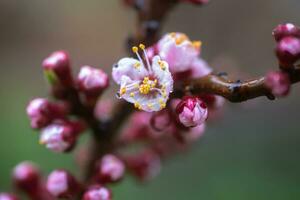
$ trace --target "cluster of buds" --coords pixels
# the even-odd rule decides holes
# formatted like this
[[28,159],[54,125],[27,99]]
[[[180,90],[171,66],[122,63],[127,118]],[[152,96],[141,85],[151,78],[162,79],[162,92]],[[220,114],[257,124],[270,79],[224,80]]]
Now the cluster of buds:
[[78,114],[84,109],[91,110],[95,107],[97,100],[104,90],[108,87],[109,81],[108,75],[104,73],[101,69],[97,69],[89,66],[82,66],[76,79],[73,77],[70,63],[69,55],[63,51],[58,51],[53,53],[43,61],[43,68],[45,76],[48,79],[51,86],[51,94],[57,101],[51,101],[44,98],[38,98],[31,100],[27,107],[27,113],[31,123],[31,127],[41,131],[40,138],[40,143],[44,145],[49,149],[55,152],[66,152],[71,150],[75,145],[78,137],[85,129],[88,122]]
[[120,85],[120,89],[118,93],[118,97],[132,103],[138,111],[134,112],[128,122],[128,125],[122,132],[119,139],[122,149],[132,143],[141,142],[146,145],[133,154],[129,155],[121,153],[129,171],[140,180],[148,180],[158,174],[161,167],[161,161],[174,153],[180,152],[184,150],[193,142],[197,141],[204,134],[209,109],[213,113],[221,108],[224,102],[223,98],[215,95],[205,94],[201,93],[193,96],[187,95],[180,99],[170,99],[174,87],[184,81],[193,78],[200,78],[210,74],[212,70],[204,60],[199,57],[201,52],[201,41],[191,41],[184,33],[169,33],[164,36],[154,45],[146,49],[143,44],[132,48],[138,59],[130,58],[122,58],[113,68],[112,76],[115,82]]
[[279,25],[273,30],[273,34],[274,38],[277,43],[275,51],[279,62],[280,67],[280,71],[275,71],[269,72],[266,76],[266,80],[265,84],[267,88],[269,88],[272,94],[277,97],[282,97],[288,95],[290,89],[291,81],[290,83],[289,73],[295,69],[297,63],[300,59],[300,28],[290,23],[286,23],[288,24],[283,24]]
[[[68,199],[75,199],[81,197],[82,200],[112,200],[112,193],[110,189],[105,186],[108,184],[115,183],[121,180],[125,172],[125,165],[122,160],[113,155],[107,154],[100,160],[95,172],[95,179],[88,185],[83,184],[68,171],[61,169],[54,170],[44,179],[39,169],[35,165],[28,161],[21,163],[14,168],[12,178],[15,186],[18,191],[22,192],[32,200],[45,200]],[[15,194],[4,193],[0,193],[0,200],[20,200]]]

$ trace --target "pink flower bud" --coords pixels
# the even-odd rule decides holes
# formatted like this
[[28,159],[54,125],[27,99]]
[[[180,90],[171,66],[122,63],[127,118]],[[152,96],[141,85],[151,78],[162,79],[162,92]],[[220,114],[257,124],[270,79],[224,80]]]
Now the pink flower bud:
[[56,170],[49,174],[49,175],[47,179],[47,185],[46,185],[48,192],[52,195],[57,198],[66,198],[71,199],[80,191],[80,187],[78,182],[77,181],[71,174],[64,170]]
[[138,140],[152,139],[157,138],[162,134],[162,132],[154,131],[154,130],[150,125],[151,114],[146,112],[137,112],[133,113],[128,123],[129,124],[122,134],[121,139],[126,142],[130,142]]
[[0,200],[18,200],[20,199],[16,196],[12,194],[6,193],[0,193]]
[[188,127],[192,127],[200,125],[205,122],[208,116],[208,110],[206,105],[203,101],[196,97],[185,96],[182,100],[177,106],[176,109],[176,113],[178,114],[178,118],[181,123],[185,126]]
[[128,168],[132,173],[137,178],[141,181],[146,181],[150,180],[158,175],[161,169],[161,160],[159,156],[155,153],[152,151],[146,151],[139,154],[130,156],[125,158],[126,163]]
[[95,185],[91,187],[84,193],[82,200],[112,200],[112,191],[107,188],[100,185]]
[[278,42],[282,39],[286,37],[292,36],[298,38],[300,38],[300,29],[299,27],[294,25],[295,24],[288,23],[286,24],[281,24],[276,27],[273,31],[272,33],[276,41]]
[[282,67],[287,68],[291,68],[296,61],[300,59],[300,39],[293,37],[284,37],[277,45],[276,50],[276,54]]
[[113,155],[108,154],[108,155],[103,156],[103,157],[98,165],[97,169],[97,173],[99,181],[103,184],[108,183],[112,183],[120,181],[123,178],[125,170],[125,167],[123,163],[120,159]]
[[151,125],[154,130],[158,131],[162,131],[166,129],[171,123],[171,117],[168,111],[166,110],[161,110],[163,111],[155,112],[152,116],[150,122]]
[[109,84],[109,79],[107,74],[100,69],[98,69],[88,66],[83,66],[80,71],[78,77],[78,81],[79,89],[83,92],[88,95],[95,96],[97,97],[98,96],[103,92],[103,90],[107,88]]
[[69,110],[69,108],[67,104],[63,103],[52,103],[50,102],[46,99],[40,98],[36,98],[38,99],[31,100],[26,109],[28,115],[31,121],[31,127],[36,129],[38,128],[42,128],[49,124],[53,119],[60,118],[64,118],[67,114]]
[[52,124],[51,124],[42,130],[40,137],[40,143],[43,144],[49,149],[55,152],[66,152],[71,150],[74,146],[77,140],[78,134],[84,130],[84,124],[81,123],[83,122],[74,122],[58,121]]
[[61,85],[68,86],[72,85],[73,81],[72,79],[70,63],[69,59],[69,55],[64,51],[58,51],[54,52],[48,57],[43,61],[43,67],[46,73],[47,73],[48,71],[52,77],[52,72],[56,76],[51,78],[55,79],[59,79],[58,80]]
[[277,97],[280,97],[288,95],[290,88],[290,82],[288,74],[287,74],[283,72],[279,72],[273,71],[275,72],[269,72],[266,76],[265,85],[270,89],[272,94]]
[[21,190],[27,193],[27,194],[31,194],[36,193],[40,186],[40,173],[37,167],[33,164],[29,162],[22,162],[15,167],[13,173],[13,180],[16,187]]
[[206,4],[210,1],[208,0],[180,0],[183,2],[187,2],[192,3],[197,5],[201,5]]

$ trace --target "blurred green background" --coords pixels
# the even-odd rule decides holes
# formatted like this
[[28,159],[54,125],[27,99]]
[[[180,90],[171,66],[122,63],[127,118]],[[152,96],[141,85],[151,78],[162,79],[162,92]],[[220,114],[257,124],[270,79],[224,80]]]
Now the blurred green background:
[[[46,173],[55,168],[66,168],[76,172],[72,155],[58,155],[50,152],[37,143],[37,133],[31,130],[25,112],[26,103],[34,97],[47,96],[47,85],[42,77],[41,60],[54,50],[64,49],[70,52],[75,72],[83,64],[104,68],[108,73],[112,64],[125,54],[123,47],[125,38],[134,30],[135,14],[132,10],[126,9],[116,0],[25,0],[0,0],[0,7],[0,117],[0,190],[10,190],[10,175],[12,167],[22,160],[31,160],[39,164]],[[290,97],[272,102],[262,98],[239,104],[227,104],[222,118],[210,124],[203,140],[196,144],[190,153],[178,156],[164,164],[161,175],[148,184],[138,184],[130,178],[114,188],[115,200],[155,199],[222,200],[267,200],[298,200],[300,196],[300,138],[299,129],[300,103],[299,86],[295,86]],[[170,14],[163,32],[176,31],[186,32],[192,39],[201,39],[203,43],[203,57],[218,71],[228,71],[236,78],[249,78],[259,76],[276,67],[276,60],[273,54],[274,42],[270,32],[276,25],[283,22],[292,22],[300,25],[300,0],[254,0],[250,1],[230,0],[212,0],[211,4],[202,8],[181,4]]]

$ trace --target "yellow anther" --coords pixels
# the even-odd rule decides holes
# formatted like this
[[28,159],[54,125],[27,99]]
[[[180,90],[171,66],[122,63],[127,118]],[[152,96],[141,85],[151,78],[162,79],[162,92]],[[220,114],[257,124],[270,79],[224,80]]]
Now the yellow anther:
[[176,36],[176,33],[175,32],[171,32],[169,35],[173,38],[177,37]]
[[164,99],[165,98],[167,97],[166,91],[162,91],[162,95]]
[[164,103],[162,104],[160,104],[160,108],[162,109],[166,108],[166,104]]
[[142,84],[141,86],[140,84],[139,90],[141,94],[145,94],[145,95],[149,93],[151,88],[150,85],[151,84]]
[[166,89],[166,85],[162,85],[161,89],[164,90]]
[[177,45],[179,45],[183,43],[185,41],[189,39],[185,34],[181,34],[179,37],[177,37],[175,41]]
[[153,104],[151,103],[149,103],[147,104],[148,108],[152,109],[153,108]]
[[126,88],[124,87],[123,86],[120,90],[120,95],[124,95],[126,92]]
[[139,84],[137,83],[135,84],[134,85],[135,88],[139,88]]
[[135,54],[136,53],[138,52],[138,47],[134,46],[133,45],[132,50]]
[[161,69],[164,70],[166,69],[166,67],[164,62],[159,60],[158,63],[159,64]]
[[200,41],[193,41],[192,44],[195,48],[199,49],[202,45],[202,42]]
[[135,62],[137,63],[134,63],[133,67],[134,65],[134,68],[139,69],[141,65],[141,63],[139,62]]
[[130,97],[134,97],[135,95],[132,91],[130,94]]
[[143,44],[141,44],[139,45],[140,49],[144,50],[145,49],[145,45]]
[[163,99],[159,99],[160,108],[162,109],[166,107],[166,104]]
[[149,77],[144,77],[143,82],[145,84],[147,84],[149,80]]
[[135,108],[140,109],[143,107],[139,104],[141,103],[135,102],[134,105]]

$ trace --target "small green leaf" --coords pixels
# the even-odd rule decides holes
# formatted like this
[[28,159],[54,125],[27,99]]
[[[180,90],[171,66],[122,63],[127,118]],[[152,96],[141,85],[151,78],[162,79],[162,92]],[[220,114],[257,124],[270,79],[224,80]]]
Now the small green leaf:
[[52,85],[53,85],[57,84],[59,80],[58,79],[56,75],[53,71],[54,70],[45,70],[44,72],[44,76],[48,82]]

